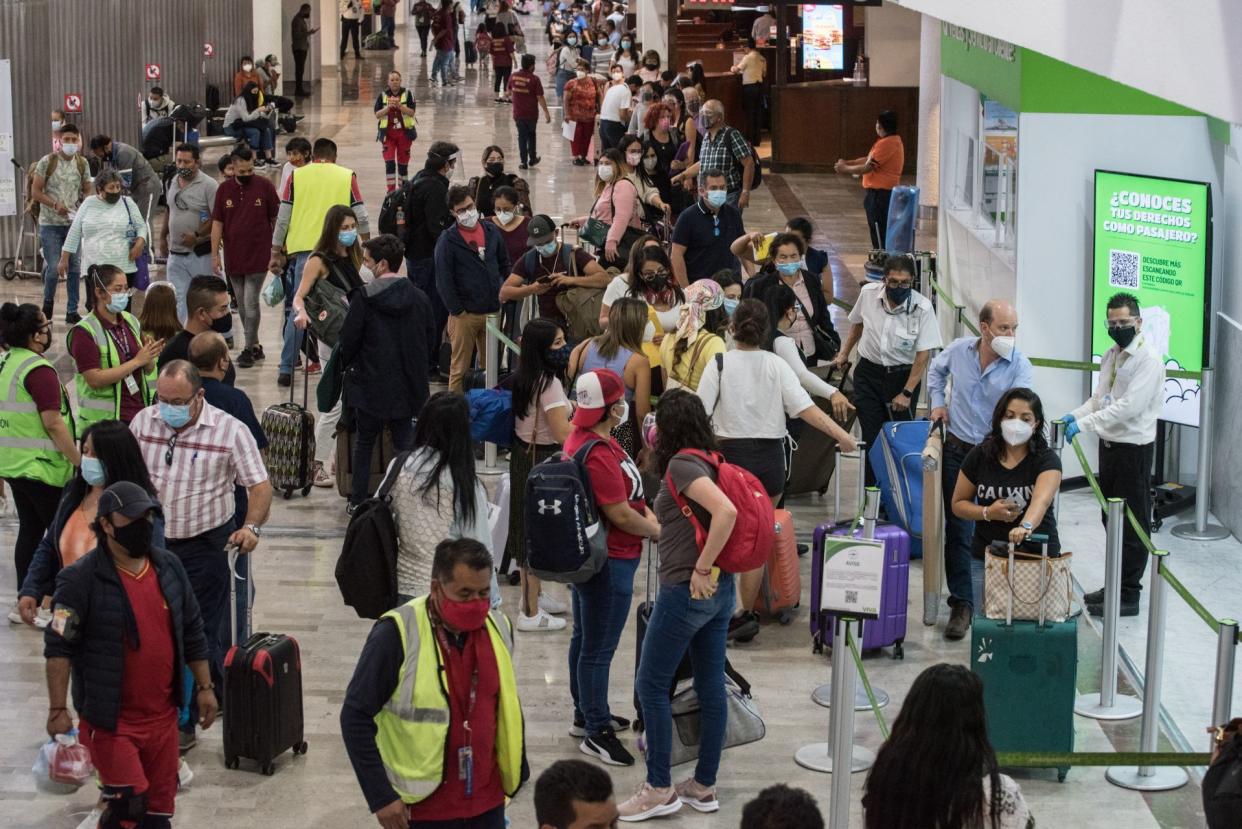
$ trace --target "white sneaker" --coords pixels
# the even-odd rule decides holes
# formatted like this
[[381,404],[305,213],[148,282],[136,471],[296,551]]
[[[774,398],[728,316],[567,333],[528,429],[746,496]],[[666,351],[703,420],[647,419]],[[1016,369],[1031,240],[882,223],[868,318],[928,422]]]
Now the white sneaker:
[[519,612],[516,623],[516,628],[520,631],[528,632],[549,631],[563,630],[567,626],[566,620],[552,616],[541,608],[534,616],[528,616]]
[[20,613],[18,603],[15,602],[8,614],[8,619],[11,624],[20,625],[25,623]]
[[538,608],[539,610],[552,615],[562,615],[569,610],[567,603],[557,599],[548,593],[541,592],[538,601]]
[[184,758],[181,757],[178,772],[178,785],[179,789],[185,789],[189,787],[194,777],[194,773]]
[[96,806],[75,829],[97,829],[100,821],[103,815],[103,810]]
[[40,607],[37,612],[34,623],[35,627],[41,630],[45,629],[50,623],[52,619],[51,609]]

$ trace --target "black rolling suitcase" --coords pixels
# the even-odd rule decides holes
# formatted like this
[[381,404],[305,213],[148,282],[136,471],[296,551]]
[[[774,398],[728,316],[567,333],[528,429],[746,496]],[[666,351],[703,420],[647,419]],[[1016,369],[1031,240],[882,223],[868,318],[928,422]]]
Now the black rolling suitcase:
[[[242,758],[256,761],[262,774],[271,775],[275,773],[275,758],[287,750],[303,755],[307,750],[304,728],[300,651],[297,641],[289,636],[264,632],[253,633],[242,645],[237,644],[236,579],[230,576],[230,608],[233,644],[224,659],[224,751],[226,768],[237,769]],[[245,591],[247,628],[250,616],[250,592],[248,584]]]
[[[807,427],[801,429],[796,441],[797,449],[793,452],[784,492],[786,496],[812,492],[823,495],[827,490],[835,470],[837,445],[835,440],[815,429]],[[852,412],[846,421],[837,420],[833,414],[830,400],[813,396],[813,402],[847,431],[851,430],[856,419],[856,413]],[[853,399],[853,385],[847,366],[841,377],[839,388],[848,398]],[[831,368],[822,366],[810,369],[831,384],[834,372]]]

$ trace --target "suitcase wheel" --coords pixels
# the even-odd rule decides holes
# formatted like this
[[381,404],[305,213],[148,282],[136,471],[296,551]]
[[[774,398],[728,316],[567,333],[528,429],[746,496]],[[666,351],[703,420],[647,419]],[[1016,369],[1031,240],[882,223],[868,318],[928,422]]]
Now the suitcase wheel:
[[236,755],[232,757],[226,757],[225,764],[227,769],[235,770],[239,768],[239,759]]
[[291,499],[293,491],[291,488],[286,488],[283,493],[283,496],[285,500]]
[[792,613],[790,609],[785,609],[778,612],[778,622],[783,626],[790,624],[792,621]]
[[507,578],[509,585],[514,586],[519,585],[521,580],[520,573],[521,572],[515,571],[508,574]]
[[1067,767],[1063,768],[1058,768],[1057,779],[1059,783],[1063,783],[1065,781],[1070,769]]
[[829,488],[826,484],[825,486],[817,490],[817,491],[820,496],[824,496]]
[[262,774],[266,776],[270,776],[274,775],[275,771],[275,766],[274,762],[269,762],[263,765],[261,769]]
[[893,660],[904,660],[904,655],[903,640],[898,639],[894,644]]
[[295,755],[305,755],[308,750],[308,746],[307,742],[303,740],[292,747],[292,750]]

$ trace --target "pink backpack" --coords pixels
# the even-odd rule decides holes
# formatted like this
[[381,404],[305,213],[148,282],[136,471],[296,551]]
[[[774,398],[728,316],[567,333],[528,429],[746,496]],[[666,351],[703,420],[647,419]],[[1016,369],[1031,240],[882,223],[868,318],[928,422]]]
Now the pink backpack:
[[[733,504],[737,512],[736,524],[714,564],[729,573],[749,572],[763,566],[772,552],[775,542],[775,512],[768,495],[762,485],[752,473],[742,467],[726,462],[719,453],[693,449],[682,449],[677,454],[698,458],[716,469],[716,484]],[[702,549],[709,531],[699,520],[683,495],[674,487],[670,477],[666,474],[668,489],[678,507],[695,528],[697,545]]]

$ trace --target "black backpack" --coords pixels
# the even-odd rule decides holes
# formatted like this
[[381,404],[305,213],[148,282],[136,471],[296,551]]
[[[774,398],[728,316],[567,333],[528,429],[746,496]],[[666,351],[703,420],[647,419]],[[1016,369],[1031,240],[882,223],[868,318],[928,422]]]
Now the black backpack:
[[527,561],[530,572],[542,579],[564,583],[580,583],[590,580],[607,561],[607,530],[596,504],[586,462],[589,451],[604,440],[590,439],[572,457],[560,452],[535,466],[525,482],[525,510]]
[[381,234],[390,234],[396,236],[404,242],[404,232],[405,218],[403,214],[398,222],[398,211],[404,214],[406,195],[406,184],[387,194],[382,204],[379,216],[378,226]]
[[1242,718],[1231,720],[1226,729],[1226,734],[1232,732],[1232,736],[1221,743],[1219,751],[1203,778],[1201,788],[1205,815],[1209,829],[1235,829],[1242,826]]
[[359,505],[350,519],[340,555],[335,568],[335,576],[345,604],[354,608],[359,617],[377,619],[398,604],[398,593],[396,564],[398,549],[398,535],[390,504],[390,493],[406,460],[412,454],[407,451],[396,456],[375,495]]

